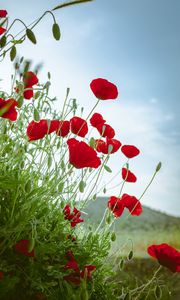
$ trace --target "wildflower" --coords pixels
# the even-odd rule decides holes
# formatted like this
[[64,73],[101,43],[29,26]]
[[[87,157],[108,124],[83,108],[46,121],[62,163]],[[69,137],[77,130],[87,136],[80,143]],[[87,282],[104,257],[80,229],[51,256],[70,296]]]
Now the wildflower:
[[33,91],[33,86],[37,84],[38,83],[38,79],[35,73],[34,73],[30,71],[29,71],[25,73],[23,77],[24,86],[25,90],[23,96],[24,94],[24,98],[28,100],[32,98],[34,94]]
[[149,246],[147,250],[149,255],[157,259],[160,265],[161,265],[167,268],[173,272],[173,273],[178,272],[180,272],[180,252],[178,251],[174,248],[167,244],[163,243],[164,244],[157,245],[153,245]]
[[97,168],[99,167],[101,163],[100,159],[97,155],[96,151],[84,142],[80,142],[77,140],[73,138],[72,138],[67,141],[67,142],[69,149],[69,160],[72,165],[77,168],[83,168],[88,167],[93,168]]
[[101,100],[116,99],[118,96],[118,91],[116,85],[115,85],[107,80],[102,78],[98,78],[91,81],[93,82],[90,83],[90,87],[96,98],[100,99]]
[[2,27],[0,27],[0,35],[4,34],[6,31],[6,29]]
[[22,240],[18,241],[15,245],[15,249],[17,253],[18,252],[24,254],[26,256],[30,257],[34,257],[35,254],[34,249],[30,252],[28,250],[29,241],[27,240]]
[[56,134],[59,136],[63,137],[67,136],[70,130],[70,122],[66,120],[62,120],[64,121],[59,121],[58,129],[56,130]]
[[120,198],[113,196],[111,196],[108,201],[108,206],[111,211],[112,211],[115,217],[120,217],[122,214],[124,210],[124,205]]
[[58,130],[59,126],[59,120],[49,120],[49,127],[48,124],[48,120],[44,119],[43,119],[38,122],[34,121],[34,120],[29,123],[26,132],[27,137],[28,135],[28,141],[36,140],[44,138],[46,134],[49,134]]
[[[121,142],[118,140],[114,139],[106,138],[106,142],[100,139],[98,140],[96,140],[96,149],[97,151],[102,153],[105,154],[110,154],[114,153],[118,151],[121,145]],[[111,149],[110,147],[111,145]]]
[[115,136],[115,132],[114,130],[110,125],[106,124],[99,124],[101,125],[97,125],[97,127],[96,127],[102,137],[114,138],[113,137]]
[[142,206],[140,202],[135,196],[131,196],[127,194],[123,194],[121,198],[121,200],[123,203],[124,207],[128,209],[132,216],[139,216],[142,212]]
[[64,213],[65,219],[70,221],[71,225],[71,227],[75,227],[78,223],[84,222],[84,220],[79,217],[81,217],[81,213],[78,209],[74,208],[73,211],[73,213],[71,213],[71,209],[69,204],[67,204],[64,209]]
[[73,116],[75,117],[71,118],[70,123],[72,133],[76,134],[81,137],[86,137],[84,136],[88,133],[88,129],[87,122],[83,119],[79,117]]
[[121,198],[115,197],[116,196],[111,196],[108,201],[108,206],[109,208],[113,213],[115,217],[120,217],[122,214],[125,208],[126,208],[130,211],[131,215],[136,216],[134,215],[139,216],[142,212],[142,207],[140,202],[135,196],[131,196],[127,194],[123,194]]
[[122,178],[127,182],[136,182],[137,180],[136,176],[129,170],[125,168],[122,168]]
[[102,115],[98,113],[94,113],[90,119],[90,123],[93,127],[97,128],[97,126],[105,125],[103,124],[107,121],[103,119]]
[[0,117],[8,119],[12,121],[15,121],[17,118],[18,113],[17,112],[15,107],[19,104],[18,103],[15,99],[11,98],[12,99],[4,100],[5,99],[0,98]]
[[87,280],[91,280],[92,278],[92,274],[91,274],[96,268],[96,266],[92,265],[87,265],[83,266],[82,270],[80,270],[80,269],[77,262],[76,261],[74,255],[72,251],[68,251],[67,253],[68,261],[65,266],[64,268],[67,269],[72,269],[74,272],[64,276],[64,279],[69,282],[79,285],[81,281],[81,277],[82,279],[86,278]]
[[123,145],[121,148],[122,153],[128,158],[132,158],[136,156],[140,153],[140,150],[136,147],[132,145]]
[[0,18],[5,18],[7,15],[7,11],[5,10],[0,10]]
[[48,127],[47,120],[41,120],[38,122],[37,122],[33,120],[29,123],[26,131],[26,135],[28,136],[28,141],[31,141],[40,139],[44,138],[48,131]]

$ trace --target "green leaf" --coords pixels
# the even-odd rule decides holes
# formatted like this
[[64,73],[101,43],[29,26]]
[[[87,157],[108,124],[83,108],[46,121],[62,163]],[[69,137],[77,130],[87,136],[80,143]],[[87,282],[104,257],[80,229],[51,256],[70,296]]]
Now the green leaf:
[[27,28],[26,30],[26,34],[29,40],[34,44],[36,44],[37,43],[36,38],[32,30]]
[[11,49],[10,54],[10,58],[12,62],[16,56],[17,50],[16,52],[16,48],[14,45]]
[[56,23],[54,23],[52,27],[52,29],[53,35],[56,40],[60,40],[61,34],[59,25]]
[[40,116],[38,111],[35,107],[34,109],[34,119],[35,121],[39,121],[40,120]]
[[64,7],[72,5],[79,4],[87,2],[91,2],[94,0],[76,0],[72,1],[69,1],[61,4],[52,9],[52,11],[63,8]]
[[104,168],[107,172],[112,173],[112,170],[106,165],[104,165]]

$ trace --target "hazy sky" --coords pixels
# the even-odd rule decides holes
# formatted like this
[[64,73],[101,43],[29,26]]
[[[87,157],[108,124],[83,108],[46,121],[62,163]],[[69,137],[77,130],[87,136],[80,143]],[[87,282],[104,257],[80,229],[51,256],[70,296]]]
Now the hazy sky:
[[[180,38],[179,34],[180,22],[180,0],[96,0],[91,3],[56,11],[55,15],[62,31],[62,38],[60,42],[53,41],[51,30],[52,20],[49,14],[34,31],[37,37],[38,43],[35,47],[28,41],[18,49],[18,54],[33,59],[34,64],[43,62],[43,68],[40,74],[42,81],[46,78],[47,70],[52,72],[52,85],[51,94],[58,97],[57,107],[60,107],[67,87],[71,87],[71,96],[76,97],[79,103],[85,107],[86,115],[96,102],[89,88],[90,81],[94,78],[103,77],[117,84],[119,91],[119,99],[115,101],[105,101],[101,103],[97,111],[103,114],[104,118],[116,129],[116,137],[126,144],[134,144],[141,149],[141,155],[133,160],[130,167],[138,178],[137,184],[127,184],[126,192],[139,196],[148,182],[158,161],[162,161],[163,166],[154,183],[143,199],[143,204],[176,215],[180,215],[180,163],[180,123],[179,119],[180,109],[179,97],[180,93]],[[0,7],[8,10],[11,19],[17,17],[23,19],[28,25],[47,9],[51,9],[60,3],[60,0],[42,1],[7,0],[0,2]],[[0,77],[5,79],[4,86],[9,86],[11,65],[7,59],[1,65]],[[114,173],[120,169],[123,161],[122,155],[117,153],[112,156],[111,165]],[[108,194],[114,195],[119,192],[115,189],[111,189]],[[114,183],[115,185],[120,179],[120,175]],[[22,27],[17,26],[16,31]]]

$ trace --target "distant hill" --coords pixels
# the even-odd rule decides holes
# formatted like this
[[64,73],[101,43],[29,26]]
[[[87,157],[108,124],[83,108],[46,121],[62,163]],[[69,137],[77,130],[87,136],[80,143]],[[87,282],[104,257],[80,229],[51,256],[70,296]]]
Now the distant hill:
[[[180,218],[168,215],[159,211],[143,206],[143,211],[141,215],[139,216],[131,216],[127,218],[129,211],[126,209],[121,217],[116,219],[116,230],[117,228],[126,229],[127,231],[138,230],[136,229],[147,230],[151,230],[155,229],[162,230],[167,230],[171,228],[178,229],[180,233]],[[88,214],[86,217],[86,221],[97,226],[102,218],[105,210],[107,206],[108,197],[99,197],[96,201],[92,201],[86,209],[86,211]]]
[[[126,255],[131,249],[131,242],[133,243],[134,255],[137,257],[148,257],[147,250],[148,245],[165,243],[169,244],[177,249],[180,249],[180,218],[171,216],[166,214],[149,208],[143,205],[143,213],[139,216],[131,216],[127,217],[129,213],[128,209],[124,210],[123,215],[115,220],[114,224],[110,229],[116,232],[116,240],[113,244],[111,249],[111,253],[121,252],[121,255]],[[93,230],[96,230],[103,216],[105,210],[107,206],[108,197],[100,197],[95,201],[90,203],[86,209],[87,215],[82,217],[87,221],[83,224],[90,224]]]

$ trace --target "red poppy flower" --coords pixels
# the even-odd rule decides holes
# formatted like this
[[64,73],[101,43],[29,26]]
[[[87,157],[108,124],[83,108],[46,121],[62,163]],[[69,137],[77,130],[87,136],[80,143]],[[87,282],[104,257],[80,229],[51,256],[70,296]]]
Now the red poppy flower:
[[72,283],[75,284],[79,285],[81,283],[80,274],[75,272],[68,275],[65,275],[63,278],[67,281]]
[[93,127],[97,128],[96,127],[100,125],[100,126],[104,124],[104,123],[107,121],[103,119],[102,115],[98,113],[94,113],[90,119],[90,123]]
[[106,124],[102,124],[100,125],[99,125],[96,127],[102,137],[114,138],[113,137],[115,136],[115,132],[114,130],[110,125]]
[[134,215],[139,216],[142,212],[142,207],[140,202],[135,196],[131,196],[127,194],[123,194],[121,198],[121,200],[123,203],[124,207],[128,209],[133,217]]
[[96,267],[95,265],[85,265],[84,268],[83,272],[82,270],[80,274],[81,278],[85,278],[85,273],[87,277],[87,279],[91,280],[92,278],[92,273],[91,275],[92,271],[93,271],[97,268]]
[[140,150],[134,146],[132,145],[123,145],[121,148],[122,153],[128,158],[132,158],[136,156],[140,153]]
[[29,71],[25,73],[23,77],[23,80],[25,87],[32,87],[32,86],[37,84],[38,83],[38,79],[35,73],[34,73],[30,71]]
[[44,137],[47,133],[48,131],[48,127],[47,120],[41,120],[38,122],[37,122],[33,120],[34,121],[31,121],[28,125],[27,129],[26,134],[28,137],[28,141],[36,140],[44,138]]
[[26,256],[30,257],[34,257],[35,254],[34,249],[30,252],[28,250],[29,241],[27,240],[21,240],[17,242],[15,246],[16,253],[17,252],[24,254]]
[[17,112],[15,108],[18,104],[18,103],[15,99],[11,98],[12,99],[5,100],[1,98],[0,99],[0,117],[8,119],[12,121],[15,121],[17,118],[18,113]]
[[68,261],[65,266],[65,269],[70,269],[74,270],[74,272],[69,274],[69,275],[64,276],[64,279],[69,282],[76,284],[80,284],[81,280],[81,278],[85,278],[85,273],[87,279],[90,280],[92,279],[92,274],[91,274],[96,268],[96,266],[92,265],[85,265],[83,268],[83,270],[80,270],[78,264],[75,259],[74,255],[72,251],[68,251],[67,253]]
[[85,137],[85,136],[88,132],[88,128],[87,123],[84,119],[74,116],[76,117],[71,118],[70,123],[72,133],[76,134],[81,137]]
[[[29,100],[30,99],[32,98],[34,94],[33,89],[33,85],[36,85],[38,83],[38,79],[35,73],[34,73],[30,71],[29,71],[25,73],[23,77],[24,86],[25,90],[23,94],[25,99]],[[26,90],[26,89],[30,88],[30,90]]]
[[125,180],[127,182],[136,182],[137,180],[136,176],[129,170],[125,168],[122,168],[122,176],[123,180]]
[[149,246],[147,250],[149,255],[157,259],[160,265],[161,265],[168,268],[169,269],[173,272],[180,272],[180,252],[178,251],[174,248],[169,245],[164,243],[164,244],[157,245],[153,245]]
[[6,31],[6,29],[2,27],[0,27],[0,35],[4,34]]
[[122,214],[124,210],[124,205],[120,198],[113,196],[111,196],[108,201],[108,206],[109,208],[113,213],[115,217],[120,217]]
[[112,151],[111,149],[110,154],[114,153],[118,151],[121,145],[121,142],[115,139],[112,139],[106,138],[106,142],[103,142],[105,141],[98,139],[100,140],[96,140],[96,149],[97,151],[102,153],[104,154],[108,154],[108,151],[110,147],[111,144],[112,148]]
[[52,120],[51,119],[49,129],[48,126],[48,121],[45,119],[43,119],[38,122],[34,121],[34,120],[29,123],[27,129],[26,133],[29,139],[29,141],[36,140],[44,138],[44,137],[46,134],[50,134],[58,129],[59,125],[59,120]]
[[68,251],[67,255],[69,259],[69,260],[65,266],[64,268],[67,269],[71,269],[77,272],[79,272],[79,268],[78,264],[75,259],[74,255],[72,251]]
[[30,87],[26,87],[29,89],[27,91],[26,89],[23,93],[24,98],[27,100],[31,99],[33,96],[34,95],[33,88],[31,85]]
[[115,85],[107,80],[102,78],[98,78],[91,81],[93,82],[90,83],[90,87],[92,91],[96,97],[97,98],[102,100],[115,99],[118,97],[118,91],[116,85]]
[[7,15],[7,11],[5,10],[0,10],[0,18],[5,18]]
[[84,220],[79,218],[81,217],[81,212],[75,208],[73,209],[73,213],[71,213],[71,209],[69,204],[67,204],[64,209],[64,211],[63,209],[64,213],[65,219],[70,221],[71,225],[71,227],[75,227],[78,223],[84,222]]
[[97,155],[96,151],[84,142],[80,142],[77,140],[73,138],[72,138],[67,141],[67,142],[69,149],[69,160],[72,165],[77,168],[84,168],[88,167],[93,168],[97,168],[101,165],[101,161],[99,157]]
[[0,281],[2,281],[4,277],[4,274],[1,270],[0,272]]
[[56,131],[57,135],[63,137],[67,136],[70,130],[70,122],[66,120],[62,121],[59,121],[58,131],[57,129]]

